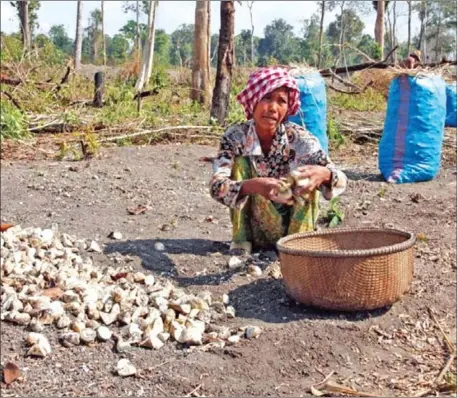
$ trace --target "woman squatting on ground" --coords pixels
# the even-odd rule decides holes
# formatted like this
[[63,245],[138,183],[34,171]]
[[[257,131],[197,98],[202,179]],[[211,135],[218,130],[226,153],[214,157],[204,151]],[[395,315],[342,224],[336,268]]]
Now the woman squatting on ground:
[[[271,67],[260,69],[251,74],[246,87],[236,98],[243,107],[248,121],[229,127],[222,138],[217,156],[213,163],[213,174],[210,184],[211,195],[214,199],[230,208],[232,227],[232,240],[231,249],[242,249],[249,253],[254,248],[269,248],[275,245],[278,239],[290,234],[315,230],[319,212],[319,192],[327,201],[342,193],[345,189],[347,182],[346,175],[335,167],[317,139],[305,129],[287,120],[288,116],[296,114],[300,106],[299,91],[295,80],[285,69]],[[304,186],[296,186],[294,193],[296,198],[302,199],[286,203],[280,194],[282,190],[282,177],[287,177],[291,172],[308,183]]]

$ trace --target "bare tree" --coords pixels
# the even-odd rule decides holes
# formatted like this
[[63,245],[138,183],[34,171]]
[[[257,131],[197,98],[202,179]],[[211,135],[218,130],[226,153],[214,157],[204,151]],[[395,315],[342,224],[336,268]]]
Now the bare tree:
[[324,20],[326,8],[326,3],[324,0],[320,2],[321,14],[320,24],[319,43],[318,64],[318,69],[322,68],[321,67],[322,59],[323,34],[324,26]]
[[408,31],[407,46],[408,54],[410,53],[411,43],[411,26],[412,8],[412,0],[406,0],[408,7]]
[[[326,1],[324,0],[319,2],[320,12],[320,24],[319,43],[318,64],[318,68],[320,68],[322,63],[322,51],[324,36],[324,20],[326,11],[333,11],[337,4],[337,2],[328,0]],[[343,7],[346,3],[344,1],[342,5]]]
[[415,47],[419,50],[422,50],[423,54],[423,58],[425,61],[428,59],[427,50],[427,42],[426,27],[428,20],[428,7],[429,5],[427,0],[421,0],[421,1],[414,3],[412,8],[417,12],[420,22],[420,31],[419,35],[418,40]]
[[381,59],[385,58],[384,57],[384,34],[385,6],[385,0],[378,0],[377,3],[377,14],[375,26],[375,39],[376,41],[379,45],[381,49]]
[[101,31],[102,39],[103,59],[103,65],[106,66],[106,40],[104,32],[104,0],[102,0],[101,3]]
[[81,65],[82,44],[83,38],[83,28],[82,24],[83,10],[83,1],[77,1],[77,21],[76,25],[75,44],[74,69],[76,70],[80,69]]
[[137,56],[137,60],[140,61],[141,57],[141,43],[140,28],[139,19],[140,13],[139,0],[137,0],[136,3],[136,46]]
[[[208,72],[209,86],[210,88],[211,74],[211,1],[208,1],[208,12],[207,17],[208,15],[207,28],[207,66]],[[210,96],[211,94],[211,89],[209,88]]]
[[216,118],[219,123],[223,125],[228,114],[229,106],[233,62],[235,57],[234,44],[234,15],[235,11],[234,4],[234,0],[221,2],[220,20],[221,20],[218,51],[218,62],[215,86],[213,93],[211,112],[211,117]]
[[[391,3],[393,4],[392,8],[393,14],[392,36],[392,44],[391,49],[395,48],[397,44],[396,31],[397,26],[396,25],[397,19],[396,0]],[[397,57],[397,50],[394,50],[391,55],[391,58],[393,63],[396,61]]]
[[157,0],[150,0],[149,4],[148,21],[148,37],[143,51],[143,55],[141,69],[136,83],[135,88],[138,92],[142,92],[143,88],[150,78],[152,73],[154,51],[155,31],[155,22],[156,10],[158,2]]
[[29,10],[27,1],[18,1],[18,11],[20,20],[22,41],[25,51],[29,51],[31,48],[31,33],[29,17]]
[[206,0],[196,0],[195,18],[194,41],[194,53],[192,75],[192,82],[191,99],[198,102],[208,104],[210,99],[211,92],[210,91],[209,68],[208,66],[209,62],[208,42],[210,39],[208,36],[209,29],[208,25],[209,21],[209,7],[210,1]]
[[251,64],[254,65],[254,32],[253,13],[253,7],[254,1],[248,1],[247,4],[250,12],[251,32]]

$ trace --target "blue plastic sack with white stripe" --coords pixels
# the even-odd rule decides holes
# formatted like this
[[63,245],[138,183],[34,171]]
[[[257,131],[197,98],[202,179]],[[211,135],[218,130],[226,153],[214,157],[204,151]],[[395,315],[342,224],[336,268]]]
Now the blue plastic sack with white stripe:
[[327,102],[325,81],[319,73],[314,71],[301,73],[301,70],[291,71],[291,75],[295,77],[300,93],[300,99],[301,105],[297,115],[290,116],[288,120],[304,127],[319,140],[321,146],[328,154],[328,143],[326,117],[327,109]]
[[445,127],[457,127],[457,100],[456,83],[454,84],[447,84],[446,89],[446,118]]
[[383,134],[379,144],[379,170],[387,181],[391,183],[408,183],[431,180],[439,173],[446,112],[446,82],[439,76],[432,76],[420,75],[414,76],[402,75],[392,80],[389,91],[388,102]]

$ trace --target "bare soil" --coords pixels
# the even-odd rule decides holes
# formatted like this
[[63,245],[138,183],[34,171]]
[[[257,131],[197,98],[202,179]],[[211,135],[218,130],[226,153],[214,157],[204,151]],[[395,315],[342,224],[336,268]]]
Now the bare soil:
[[[209,197],[207,185],[211,172],[210,164],[198,162],[199,157],[214,155],[216,146],[174,144],[140,147],[104,148],[95,159],[78,162],[68,162],[40,159],[15,160],[3,154],[1,173],[1,222],[46,228],[57,222],[61,231],[83,238],[95,239],[104,244],[104,254],[93,255],[96,264],[112,264],[109,253],[119,252],[130,257],[135,267],[168,278],[192,291],[209,290],[216,294],[228,293],[237,313],[237,318],[223,322],[233,325],[257,324],[263,331],[259,338],[219,350],[186,349],[172,342],[157,352],[138,348],[127,354],[115,353],[112,341],[87,347],[64,348],[57,341],[57,331],[51,328],[46,330],[54,351],[47,359],[25,358],[25,329],[1,322],[1,366],[11,361],[17,364],[25,377],[9,386],[0,382],[1,396],[183,396],[195,391],[191,396],[310,396],[310,387],[334,370],[333,380],[357,390],[388,396],[410,396],[429,387],[445,365],[449,354],[443,338],[427,308],[432,308],[447,335],[456,343],[456,164],[447,157],[438,178],[428,182],[393,186],[384,183],[377,170],[377,146],[368,144],[360,146],[349,143],[343,148],[332,152],[333,159],[347,174],[351,182],[340,203],[345,212],[344,226],[392,227],[411,231],[420,237],[415,248],[415,274],[411,291],[391,307],[369,312],[339,313],[306,308],[288,299],[282,281],[266,275],[257,278],[227,268],[231,231],[228,210]],[[121,356],[127,356],[139,369],[139,377],[121,378],[112,371]],[[143,215],[129,215],[126,210],[137,205],[150,206]],[[122,241],[114,241],[106,237],[115,229],[123,234]],[[165,252],[154,251],[156,241],[165,244]],[[456,129],[450,133],[456,147]],[[456,378],[456,362],[450,367]],[[323,217],[329,204],[323,202]]]

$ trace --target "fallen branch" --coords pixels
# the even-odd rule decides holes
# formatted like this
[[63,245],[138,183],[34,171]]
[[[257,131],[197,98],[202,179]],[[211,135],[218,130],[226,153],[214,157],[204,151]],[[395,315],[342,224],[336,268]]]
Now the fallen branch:
[[23,81],[19,79],[14,79],[10,78],[6,75],[1,73],[0,82],[9,85],[16,86],[22,83],[23,83]]
[[[6,75],[6,74],[1,74],[0,82],[8,85],[17,86],[21,84],[27,83],[27,80],[17,79],[11,78]],[[62,85],[66,83],[68,80],[71,70],[70,66],[68,66],[65,74],[58,85],[57,85],[51,90],[55,91],[53,90],[59,91]],[[48,88],[50,85],[52,81],[51,77],[50,79],[49,79],[45,82],[36,82],[34,83],[38,88],[43,89]]]
[[202,384],[199,384],[199,385],[187,394],[186,393],[185,397],[192,397],[194,393],[195,394],[202,386]]
[[383,60],[375,62],[369,62],[356,65],[348,66],[337,68],[338,67],[327,68],[320,71],[320,74],[324,77],[330,77],[333,73],[338,74],[363,70],[371,68],[378,68],[382,69],[387,68],[390,66],[396,66],[393,64],[388,64],[386,63],[391,54],[399,47],[395,46],[387,55]]
[[456,348],[445,333],[443,329],[439,323],[433,312],[432,308],[428,307],[428,311],[433,320],[443,336],[446,343],[451,354],[456,354]]
[[69,66],[67,66],[67,69],[65,74],[58,85],[51,90],[54,91],[59,92],[61,88],[61,86],[67,82],[69,78],[71,71],[71,67]]
[[212,129],[215,127],[213,126],[171,126],[155,130],[145,130],[131,134],[123,135],[122,136],[110,137],[100,140],[100,142],[105,142],[114,141],[122,139],[131,138],[143,135],[153,134],[157,133],[166,132],[173,130],[194,129]]
[[331,70],[332,76],[332,77],[346,86],[354,89],[357,90],[361,91],[361,88],[355,84],[354,84],[349,81],[342,78],[336,74]]
[[373,84],[373,83],[372,79],[371,81],[358,91],[347,91],[339,89],[335,87],[328,83],[327,84],[328,87],[337,92],[340,93],[352,95],[355,95],[364,93],[367,89],[369,87]]
[[155,89],[147,91],[144,91],[140,93],[135,94],[134,98],[132,99],[137,100],[138,98],[140,94],[140,98],[143,98],[148,96],[155,95],[159,93],[159,91],[156,87]]
[[328,375],[327,375],[323,381],[317,384],[311,386],[310,390],[313,396],[323,396],[325,393],[322,391],[331,392],[335,392],[349,395],[353,396],[370,397],[383,397],[379,394],[365,392],[358,391],[331,381],[330,379],[335,372],[332,372]]
[[57,120],[55,120],[42,126],[31,128],[30,127],[29,131],[35,133],[57,133],[72,132],[77,130],[84,129],[90,127],[94,131],[98,131],[103,130],[106,126],[100,123],[95,125],[85,124],[75,125],[64,123],[57,123],[56,124]]
[[456,353],[453,353],[449,358],[446,364],[432,384],[431,388],[421,391],[414,396],[417,397],[421,397],[428,396],[435,392],[439,386],[439,384],[442,379],[445,375],[456,358]]
[[5,94],[7,98],[9,98],[12,103],[21,111],[22,111],[22,109],[18,102],[13,98],[11,94],[5,91],[1,91],[1,94]]

